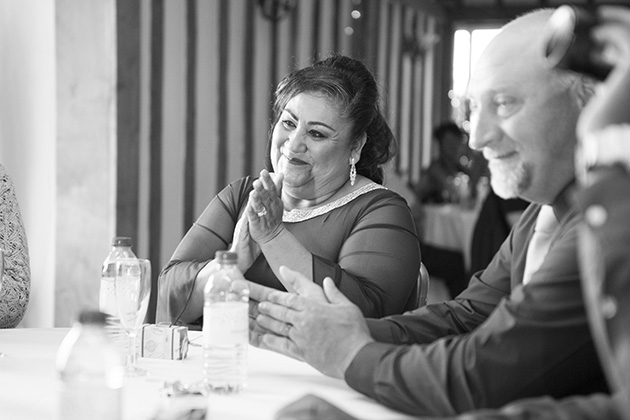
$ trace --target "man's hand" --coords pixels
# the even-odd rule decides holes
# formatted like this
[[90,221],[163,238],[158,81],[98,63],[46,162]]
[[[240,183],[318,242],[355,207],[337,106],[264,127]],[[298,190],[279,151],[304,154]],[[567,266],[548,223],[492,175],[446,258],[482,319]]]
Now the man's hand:
[[279,269],[281,282],[288,292],[297,294],[301,296],[316,300],[323,302],[329,302],[324,293],[324,290],[317,284],[307,278],[307,277],[296,271],[292,270],[285,266],[281,266]]
[[342,379],[345,371],[355,356],[362,347],[373,341],[364,318],[359,308],[348,300],[336,287],[330,278],[324,279],[323,293],[318,292],[319,287],[310,281],[310,287],[301,274],[283,267],[280,272],[284,282],[294,289],[294,294],[276,291],[266,294],[266,301],[261,301],[258,307],[259,314],[256,320],[257,330],[253,335],[257,334],[252,344],[284,354],[305,361],[325,374]]
[[[285,266],[281,266],[279,269],[281,277],[280,280],[288,291],[305,297],[324,302],[328,302],[322,288],[304,276],[297,272],[289,269]],[[268,287],[252,282],[248,282],[250,291],[250,318],[255,319],[258,315],[258,303],[268,300],[268,296],[272,293],[279,291],[273,288]]]
[[[256,322],[259,312],[258,307],[259,303],[267,300],[270,293],[279,292],[275,289],[250,282],[249,319],[250,317],[250,344],[260,348],[260,343],[264,334],[268,333],[273,334],[273,332],[264,328]],[[288,291],[299,294],[299,295],[324,302],[328,302],[321,287],[299,273],[289,269],[285,266],[281,266],[279,269],[281,277],[280,280]]]
[[263,286],[254,282],[248,281],[250,294],[249,297],[249,308],[250,330],[250,341],[252,345],[257,345],[256,341],[257,337],[253,337],[257,331],[262,331],[264,334],[264,330],[261,330],[255,321],[259,314],[258,306],[260,302],[267,300],[269,294],[277,290],[269,287]]

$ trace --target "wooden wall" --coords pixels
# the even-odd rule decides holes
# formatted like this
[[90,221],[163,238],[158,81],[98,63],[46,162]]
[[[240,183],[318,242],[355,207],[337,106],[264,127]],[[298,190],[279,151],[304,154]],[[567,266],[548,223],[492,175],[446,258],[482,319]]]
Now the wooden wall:
[[440,48],[446,38],[438,9],[420,9],[410,2],[397,0],[308,0],[284,1],[295,6],[274,19],[264,15],[262,2],[254,0],[156,0],[138,3],[118,0],[118,176],[117,233],[134,236],[136,253],[153,261],[155,277],[190,226],[216,193],[229,182],[248,174],[257,174],[264,166],[271,111],[271,93],[281,77],[293,69],[304,67],[334,51],[362,59],[374,72],[382,89],[385,112],[400,143],[400,153],[395,159],[393,171],[402,178],[402,184],[418,179],[421,166],[429,161],[431,128],[440,118],[444,79],[450,80],[450,67],[444,65]]

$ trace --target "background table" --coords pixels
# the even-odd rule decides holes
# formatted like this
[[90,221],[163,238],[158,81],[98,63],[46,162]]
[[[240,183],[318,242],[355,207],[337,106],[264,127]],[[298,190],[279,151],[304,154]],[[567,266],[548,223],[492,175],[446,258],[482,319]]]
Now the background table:
[[[353,390],[344,381],[327,377],[306,364],[270,351],[249,347],[249,376],[246,388],[239,394],[224,396],[212,395],[208,397],[167,398],[161,392],[164,381],[180,380],[184,382],[201,380],[202,360],[201,346],[190,346],[187,359],[179,361],[139,358],[139,366],[151,372],[148,376],[139,378],[126,378],[123,392],[124,420],[144,420],[154,418],[156,413],[175,407],[208,407],[208,420],[272,420],[278,409],[307,393],[316,394],[332,402],[351,414],[363,420],[392,420],[413,418],[395,411],[390,410]],[[0,350],[6,354],[0,361],[0,418],[10,420],[28,420],[55,419],[58,383],[55,367],[55,359],[57,348],[68,330],[60,328],[42,329],[0,329]],[[190,339],[194,342],[200,342],[200,332],[189,332]]]
[[455,204],[422,204],[420,224],[420,235],[422,258],[432,280],[428,299],[430,303],[451,299],[461,292],[468,284],[471,261],[471,246],[472,238],[479,211],[478,207],[468,207]]
[[461,252],[463,256],[466,268],[470,267],[470,251],[473,232],[478,215],[478,208],[471,208],[453,204],[425,204],[423,207],[423,212],[422,241],[427,244],[436,247],[448,250]]

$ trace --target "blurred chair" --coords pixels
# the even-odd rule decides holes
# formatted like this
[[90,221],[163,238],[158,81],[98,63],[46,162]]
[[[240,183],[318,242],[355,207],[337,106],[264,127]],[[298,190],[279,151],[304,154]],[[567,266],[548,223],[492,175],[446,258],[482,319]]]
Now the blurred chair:
[[416,284],[413,289],[404,308],[404,312],[411,311],[423,306],[427,305],[427,299],[430,281],[429,274],[423,262],[421,262]]
[[447,249],[440,246],[436,246],[426,243],[421,243],[421,251],[422,259],[427,269],[435,279],[440,279],[444,284],[448,292],[449,299],[455,297],[467,287],[469,279],[467,273],[464,255],[462,250]]
[[421,307],[427,305],[427,299],[430,283],[430,277],[428,272],[424,264],[425,263],[421,263],[418,278],[418,297],[417,301],[418,301],[417,307]]

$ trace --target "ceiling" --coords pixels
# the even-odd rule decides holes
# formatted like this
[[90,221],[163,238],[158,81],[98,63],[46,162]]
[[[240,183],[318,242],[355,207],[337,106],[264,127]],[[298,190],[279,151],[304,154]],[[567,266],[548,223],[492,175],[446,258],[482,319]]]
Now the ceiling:
[[456,22],[472,22],[505,21],[509,20],[525,12],[536,8],[551,7],[557,7],[563,4],[569,3],[580,6],[591,7],[606,4],[625,5],[630,6],[630,0],[414,0],[426,4],[429,2],[435,7],[442,10],[451,21]]

